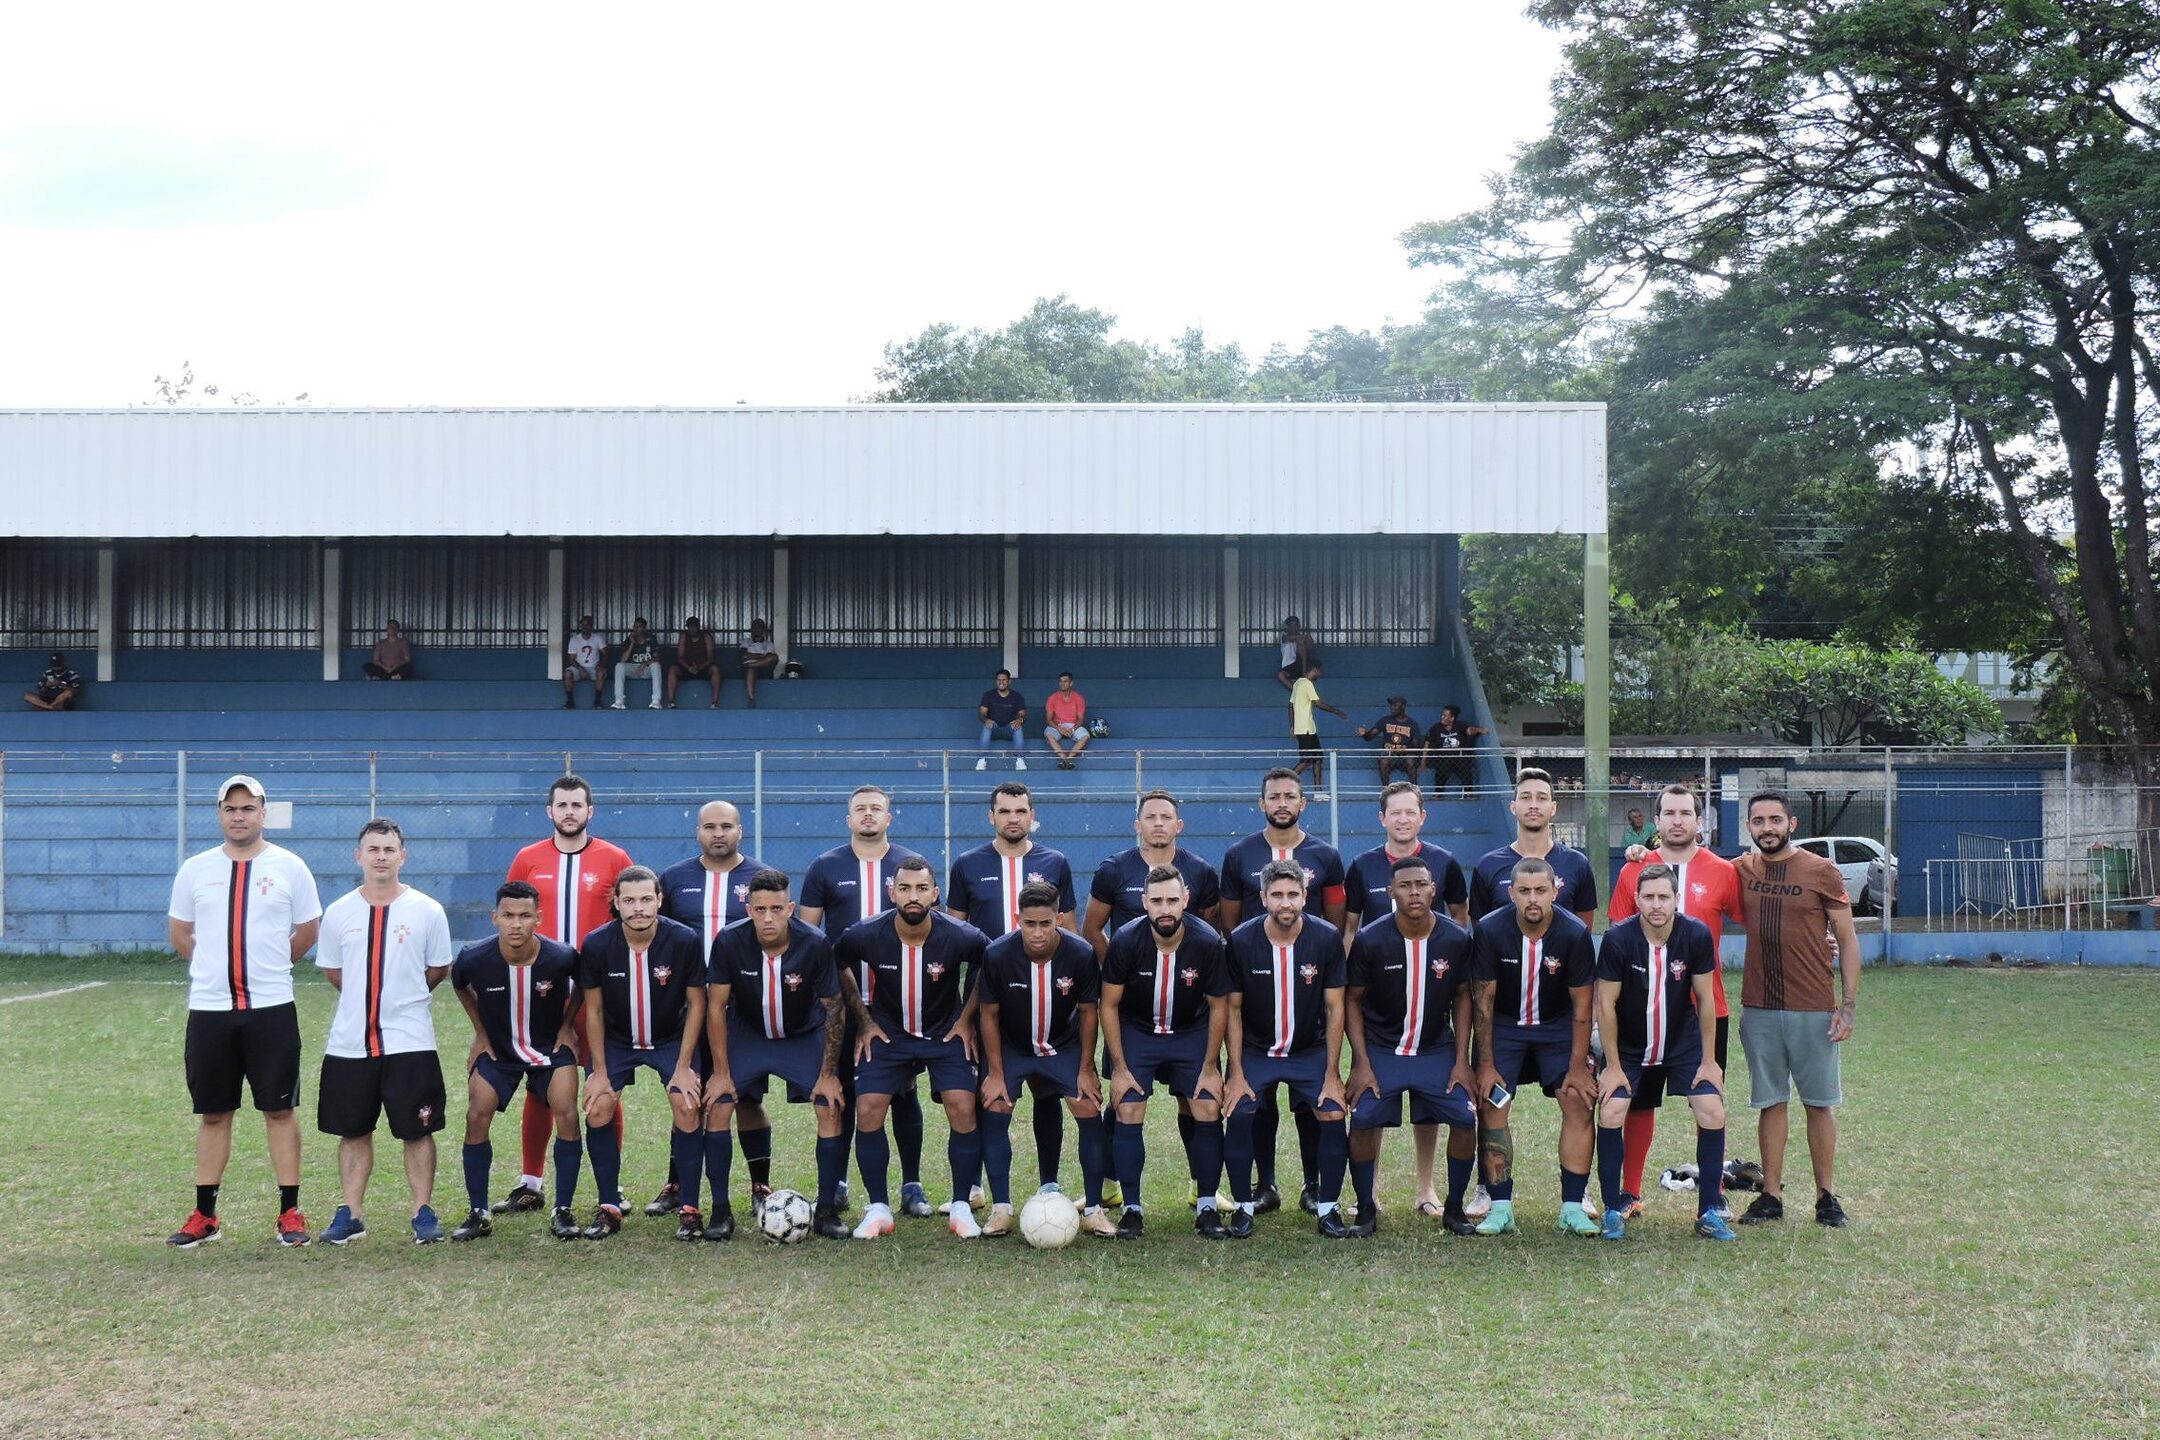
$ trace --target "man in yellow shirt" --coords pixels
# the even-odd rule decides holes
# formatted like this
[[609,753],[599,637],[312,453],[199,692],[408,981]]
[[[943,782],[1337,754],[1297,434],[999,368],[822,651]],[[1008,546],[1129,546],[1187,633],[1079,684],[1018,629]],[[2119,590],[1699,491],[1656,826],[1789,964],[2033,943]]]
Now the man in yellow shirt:
[[1309,765],[1312,769],[1314,791],[1319,792],[1324,786],[1324,756],[1318,732],[1315,710],[1324,710],[1347,721],[1350,717],[1342,710],[1325,702],[1318,693],[1315,682],[1322,672],[1322,665],[1316,659],[1308,662],[1304,673],[1292,683],[1289,704],[1292,733],[1298,754],[1295,770],[1301,774]]

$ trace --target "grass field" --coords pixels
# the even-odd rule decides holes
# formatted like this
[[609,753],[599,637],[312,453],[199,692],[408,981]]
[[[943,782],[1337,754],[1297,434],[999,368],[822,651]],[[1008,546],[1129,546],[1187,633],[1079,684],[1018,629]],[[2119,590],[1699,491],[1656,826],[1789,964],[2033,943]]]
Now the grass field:
[[[0,960],[0,1001],[99,980],[99,987],[0,1005],[7,1097],[0,1126],[0,1435],[128,1435],[1159,1435],[2149,1435],[2160,1429],[2160,1275],[2151,1197],[2160,1192],[2152,1109],[2160,1067],[2160,974],[1912,969],[1870,974],[1859,1034],[1848,1049],[1841,1188],[1855,1226],[1829,1233],[1806,1221],[1806,1158],[1797,1137],[1790,1165],[1800,1217],[1722,1248],[1690,1239],[1691,1198],[1658,1193],[1623,1247],[1555,1232],[1554,1107],[1531,1095],[1517,1123],[1522,1234],[1492,1241],[1453,1239],[1411,1210],[1406,1142],[1384,1156],[1382,1233],[1366,1243],[1324,1242],[1294,1213],[1265,1217],[1254,1242],[1212,1246],[1190,1234],[1167,1110],[1151,1143],[1149,1237],[1036,1254],[1015,1241],[960,1243],[926,1220],[879,1244],[683,1246],[641,1216],[607,1245],[550,1241],[538,1215],[514,1218],[479,1245],[418,1249],[399,1239],[406,1195],[393,1141],[381,1138],[367,1245],[282,1252],[268,1238],[274,1199],[260,1126],[245,1113],[222,1201],[227,1239],[193,1254],[160,1243],[189,1209],[192,1140],[179,1063],[185,994],[172,964]],[[309,1080],[305,1209],[319,1228],[334,1206],[334,1143],[312,1131],[312,1085],[332,993],[311,976],[300,990]],[[663,1096],[643,1084],[633,1091],[626,1189],[642,1201],[665,1170]],[[809,1130],[800,1111],[780,1112],[775,1179],[809,1189]],[[443,1147],[437,1209],[457,1217],[460,1096]],[[1653,1166],[1693,1158],[1684,1109],[1668,1107]],[[437,1007],[447,1057],[462,1058],[467,1027],[447,993]],[[509,1121],[498,1122],[498,1186],[515,1161]],[[942,1193],[943,1137],[934,1119],[926,1169]],[[1737,1117],[1732,1150],[1753,1156],[1752,1119]],[[1024,1122],[1016,1128],[1016,1179],[1032,1161]]]

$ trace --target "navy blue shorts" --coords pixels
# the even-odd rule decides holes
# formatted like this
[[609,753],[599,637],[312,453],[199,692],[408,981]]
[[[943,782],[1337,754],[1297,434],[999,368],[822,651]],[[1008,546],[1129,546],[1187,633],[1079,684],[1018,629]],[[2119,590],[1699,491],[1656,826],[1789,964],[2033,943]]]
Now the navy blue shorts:
[[1626,1095],[1631,1101],[1630,1110],[1649,1110],[1659,1108],[1667,1096],[1720,1095],[1722,1090],[1706,1082],[1696,1086],[1693,1079],[1703,1063],[1699,1041],[1684,1047],[1668,1047],[1667,1058],[1659,1064],[1646,1066],[1641,1055],[1631,1055],[1623,1051],[1618,1059],[1627,1079]]
[[1146,1101],[1158,1081],[1180,1099],[1219,1099],[1218,1094],[1195,1095],[1208,1058],[1208,1030],[1204,1025],[1181,1033],[1161,1035],[1143,1027],[1129,1025],[1122,1028],[1123,1049],[1136,1089],[1116,1098],[1115,1104]]
[[[662,1047],[639,1049],[609,1046],[606,1051],[609,1085],[619,1091],[634,1085],[637,1069],[650,1069],[661,1078],[664,1086],[675,1073],[680,1040]],[[691,1056],[691,1067],[701,1078],[709,1071],[703,1045],[694,1049]],[[592,1073],[592,1068],[588,1062],[587,1073]]]
[[[1339,1108],[1324,1110],[1320,1108],[1321,1089],[1326,1076],[1325,1048],[1317,1047],[1278,1058],[1248,1048],[1243,1059],[1244,1079],[1256,1096],[1265,1095],[1275,1084],[1287,1084],[1294,1102],[1301,1102],[1323,1120],[1340,1120],[1344,1116]],[[1257,1108],[1258,1099],[1248,1098],[1241,1101],[1233,1114],[1247,1113]]]
[[912,1090],[917,1071],[928,1070],[934,1094],[953,1089],[972,1094],[978,1087],[976,1068],[968,1059],[961,1039],[933,1040],[904,1034],[884,1041],[873,1040],[869,1058],[855,1068],[855,1092],[889,1096]]
[[1445,1049],[1412,1056],[1400,1056],[1389,1050],[1367,1052],[1379,1093],[1364,1095],[1353,1107],[1351,1122],[1352,1129],[1395,1128],[1402,1123],[1403,1095],[1410,1095],[1412,1124],[1444,1124],[1465,1129],[1476,1125],[1472,1099],[1467,1089],[1450,1082],[1457,1054],[1452,1043]]
[[1511,1093],[1527,1081],[1537,1082],[1548,1097],[1554,1096],[1566,1078],[1572,1058],[1572,1021],[1559,1021],[1531,1027],[1495,1025],[1493,1035],[1493,1065]]
[[707,1096],[708,1102],[725,1099],[736,1103],[763,1098],[766,1080],[777,1077],[786,1083],[789,1103],[806,1103],[824,1065],[824,1033],[822,1029],[776,1040],[767,1038],[760,1030],[743,1023],[731,1012],[726,1019],[730,1072],[735,1088],[731,1096]]
[[1076,1048],[1046,1056],[1037,1055],[1029,1048],[1015,1048],[1008,1043],[1003,1050],[1001,1060],[1007,1095],[1017,1103],[1028,1080],[1038,1080],[1049,1092],[1066,1099],[1076,1098],[1079,1093],[1078,1081],[1082,1056]]
[[575,1074],[576,1059],[568,1047],[560,1047],[553,1053],[547,1065],[531,1065],[518,1061],[504,1061],[483,1053],[475,1062],[472,1072],[489,1085],[496,1095],[498,1108],[506,1107],[522,1082],[529,1092],[544,1101],[555,1074],[564,1067],[570,1067]]

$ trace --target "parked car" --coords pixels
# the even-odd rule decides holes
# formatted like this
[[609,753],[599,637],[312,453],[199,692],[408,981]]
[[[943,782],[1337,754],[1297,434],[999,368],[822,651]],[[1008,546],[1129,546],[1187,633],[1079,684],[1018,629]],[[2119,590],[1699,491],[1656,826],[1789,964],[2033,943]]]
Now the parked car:
[[1844,878],[1848,899],[1857,914],[1897,914],[1897,858],[1887,852],[1878,840],[1856,836],[1806,837],[1793,842],[1795,846],[1831,860]]

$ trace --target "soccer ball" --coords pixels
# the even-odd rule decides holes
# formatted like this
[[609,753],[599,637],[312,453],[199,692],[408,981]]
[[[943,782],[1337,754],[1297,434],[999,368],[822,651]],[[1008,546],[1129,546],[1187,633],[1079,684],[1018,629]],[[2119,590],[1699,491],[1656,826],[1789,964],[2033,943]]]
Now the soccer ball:
[[809,1235],[814,1217],[813,1207],[807,1198],[792,1189],[779,1189],[770,1193],[759,1207],[755,1218],[759,1231],[769,1241],[782,1244],[800,1243]]
[[1111,731],[1111,727],[1106,719],[1098,717],[1089,722],[1088,730],[1091,737],[1097,739],[1109,738]]
[[1067,1196],[1056,1192],[1044,1192],[1034,1196],[1023,1205],[1019,1218],[1019,1231],[1028,1245],[1037,1249],[1062,1248],[1072,1243],[1079,1233],[1080,1217],[1078,1209]]

